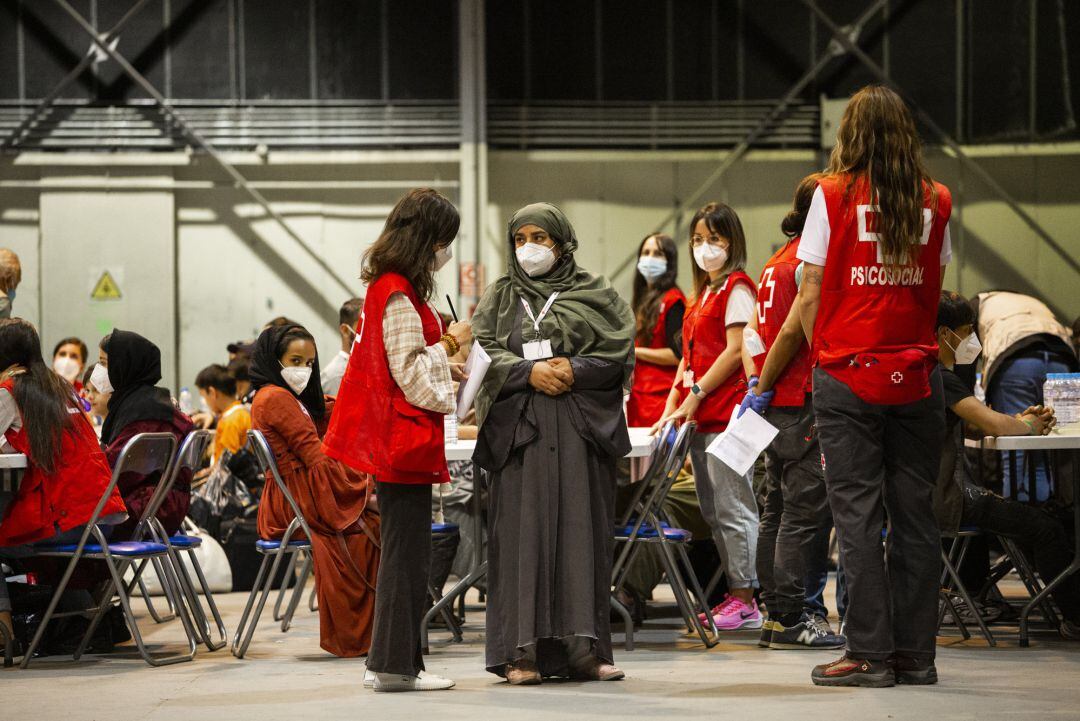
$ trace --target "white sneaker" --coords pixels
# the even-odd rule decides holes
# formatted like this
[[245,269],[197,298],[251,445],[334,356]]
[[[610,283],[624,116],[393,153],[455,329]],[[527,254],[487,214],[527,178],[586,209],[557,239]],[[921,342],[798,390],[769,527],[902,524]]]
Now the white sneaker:
[[372,688],[374,684],[375,676],[376,675],[374,671],[368,670],[366,669],[364,674],[363,683],[364,688]]
[[435,675],[421,672],[419,676],[414,676],[380,673],[375,673],[372,689],[376,692],[398,692],[443,690],[453,688],[456,684],[452,680]]

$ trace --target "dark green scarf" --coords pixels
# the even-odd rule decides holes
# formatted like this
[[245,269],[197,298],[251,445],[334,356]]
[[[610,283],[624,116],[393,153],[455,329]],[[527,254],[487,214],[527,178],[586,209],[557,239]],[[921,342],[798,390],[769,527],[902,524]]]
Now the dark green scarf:
[[[572,226],[560,209],[548,203],[535,203],[518,210],[509,222],[508,231],[509,256],[507,274],[488,287],[480,301],[472,320],[474,337],[491,356],[492,362],[476,401],[477,419],[482,423],[503,385],[512,367],[523,359],[508,350],[508,340],[522,298],[528,302],[534,314],[539,314],[551,293],[557,291],[559,295],[541,322],[541,335],[567,355],[599,358],[622,364],[624,388],[629,388],[634,359],[633,351],[635,323],[631,309],[602,276],[593,275],[577,267],[573,254],[579,245]],[[516,259],[513,236],[521,227],[532,224],[544,229],[558,244],[560,256],[553,269],[543,277],[531,278],[522,270]],[[527,314],[522,314],[522,336],[524,343],[534,340],[533,324]]]

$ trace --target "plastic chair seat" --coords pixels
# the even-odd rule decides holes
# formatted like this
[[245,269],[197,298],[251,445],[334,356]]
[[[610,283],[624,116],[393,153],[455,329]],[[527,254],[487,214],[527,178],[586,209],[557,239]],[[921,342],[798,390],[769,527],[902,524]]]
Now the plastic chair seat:
[[180,534],[180,535],[171,536],[169,539],[170,544],[175,547],[181,549],[191,549],[201,547],[203,540],[201,537],[197,536],[184,535]]
[[[164,554],[168,550],[164,544],[149,542],[123,541],[125,542],[108,543],[107,548],[111,555],[126,557],[134,557]],[[51,546],[42,546],[35,550],[41,553],[75,554],[79,544],[63,544]],[[103,549],[100,544],[88,544],[83,547],[84,554],[103,554]]]
[[[680,542],[689,542],[693,540],[693,534],[688,530],[670,527],[666,523],[662,523],[661,526],[665,539]],[[636,538],[641,539],[658,539],[659,535],[656,529],[651,524],[645,524],[640,528]],[[635,525],[631,524],[621,527],[616,527],[615,532],[616,539],[624,539],[629,538]]]
[[[260,539],[256,541],[256,549],[261,552],[267,552],[279,550],[281,547],[281,541],[270,539]],[[287,545],[290,548],[298,549],[299,548],[309,548],[310,544],[308,540],[304,539],[298,540],[290,540]]]
[[434,534],[453,534],[459,532],[459,525],[452,523],[433,523],[431,525],[431,532]]

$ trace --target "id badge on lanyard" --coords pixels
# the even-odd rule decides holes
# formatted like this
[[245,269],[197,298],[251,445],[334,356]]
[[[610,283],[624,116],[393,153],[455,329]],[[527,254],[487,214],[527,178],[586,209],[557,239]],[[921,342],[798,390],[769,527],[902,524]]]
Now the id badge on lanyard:
[[[696,331],[697,324],[700,319],[700,314],[711,293],[711,288],[707,288],[700,300],[696,305],[696,309],[694,310],[693,327]],[[688,389],[692,388],[696,381],[694,371],[687,367],[683,374],[683,387]],[[693,348],[695,344],[695,340],[692,336],[689,344],[690,356],[693,356]],[[690,365],[690,358],[687,358],[687,365]]]
[[540,323],[549,311],[559,292],[554,292],[548,298],[539,315],[535,315],[526,300],[522,297],[521,301],[525,311],[533,323],[535,337],[533,341],[523,343],[523,359],[532,361],[548,359],[554,357],[550,340],[541,338],[540,329]]

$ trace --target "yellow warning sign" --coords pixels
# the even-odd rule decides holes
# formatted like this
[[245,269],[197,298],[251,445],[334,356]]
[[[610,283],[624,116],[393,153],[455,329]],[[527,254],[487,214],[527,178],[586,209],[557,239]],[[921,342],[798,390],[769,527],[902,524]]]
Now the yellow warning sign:
[[108,270],[104,271],[92,290],[91,298],[97,300],[114,300],[122,298],[121,290]]

